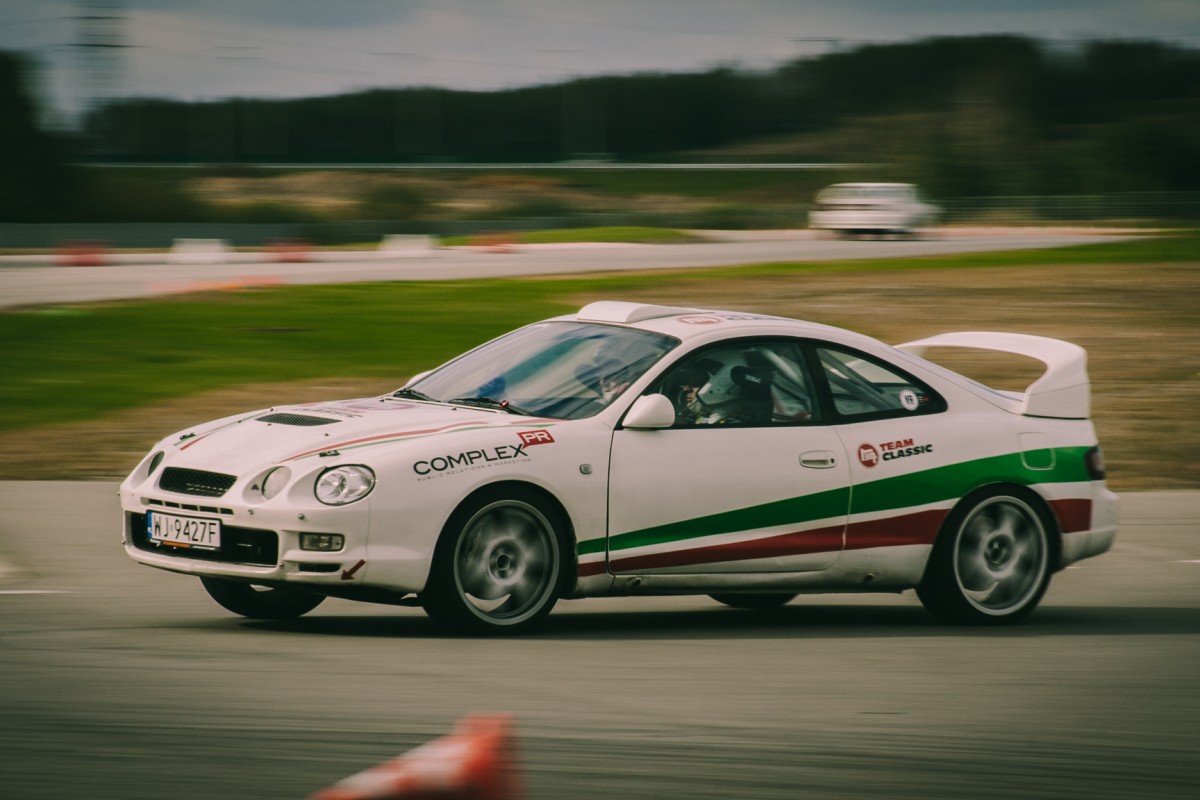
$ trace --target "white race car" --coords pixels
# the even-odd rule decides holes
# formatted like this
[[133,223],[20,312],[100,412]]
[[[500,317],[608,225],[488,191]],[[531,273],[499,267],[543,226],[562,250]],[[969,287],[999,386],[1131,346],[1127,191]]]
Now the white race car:
[[933,225],[939,212],[939,208],[923,201],[916,186],[903,183],[843,183],[826,187],[817,194],[816,202],[809,215],[809,227],[818,230],[828,230],[845,237],[866,234],[916,236],[922,228]]
[[[422,607],[438,622],[463,632],[516,632],[543,620],[559,599],[611,595],[705,594],[733,607],[764,608],[784,604],[801,592],[900,592],[912,588],[932,614],[951,622],[993,624],[1017,621],[1035,608],[1057,569],[1110,548],[1116,533],[1117,497],[1106,489],[1103,462],[1090,415],[1085,351],[1061,340],[1007,333],[952,333],[894,347],[846,330],[771,316],[606,301],[505,334],[381,397],[274,407],[194,426],[160,441],[121,485],[125,549],[137,563],[196,576],[219,605],[251,618],[291,618],[313,609],[327,596]],[[1046,372],[1022,393],[995,391],[919,357],[931,345],[1016,352],[1045,362]]]

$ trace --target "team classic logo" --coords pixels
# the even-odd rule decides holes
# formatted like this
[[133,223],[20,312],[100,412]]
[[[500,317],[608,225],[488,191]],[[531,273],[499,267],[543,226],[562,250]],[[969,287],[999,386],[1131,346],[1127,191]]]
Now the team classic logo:
[[875,447],[869,444],[861,444],[858,449],[858,456],[859,460],[865,467],[872,468],[877,465],[879,458],[879,454]]
[[909,438],[901,440],[879,443],[877,447],[870,444],[860,444],[858,448],[858,458],[864,467],[871,468],[877,466],[880,461],[890,461],[902,458],[922,455],[933,452],[933,444],[916,445],[913,439]]

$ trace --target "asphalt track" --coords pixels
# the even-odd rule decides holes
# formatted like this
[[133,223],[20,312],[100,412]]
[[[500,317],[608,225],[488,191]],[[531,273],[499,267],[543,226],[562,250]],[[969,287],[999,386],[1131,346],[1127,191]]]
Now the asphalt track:
[[276,263],[266,254],[229,253],[213,263],[180,263],[163,254],[108,255],[103,266],[59,266],[57,256],[0,256],[0,307],[100,301],[242,286],[409,280],[448,280],[587,272],[695,268],[788,261],[815,261],[937,255],[1064,246],[1130,238],[1115,233],[1062,229],[950,229],[916,240],[834,240],[806,230],[713,233],[715,241],[691,244],[657,244],[505,245],[436,249],[418,245],[395,252],[361,251],[312,253],[310,262]]
[[[0,483],[0,798],[297,798],[450,731],[457,719],[474,711],[512,713],[520,749],[518,762],[532,798],[1060,798],[1195,797],[1200,794],[1200,686],[1195,677],[1200,643],[1200,493],[1130,495],[1124,499],[1123,526],[1115,551],[1058,575],[1042,608],[1022,626],[996,631],[948,628],[933,622],[911,597],[811,597],[772,613],[734,611],[702,598],[588,600],[562,603],[541,633],[517,640],[464,640],[443,635],[419,611],[331,602],[294,624],[241,621],[215,606],[192,579],[137,567],[119,551],[115,486],[104,483]],[[82,302],[240,285],[452,278],[931,254],[1051,246],[1100,240],[1088,234],[979,232],[915,242],[839,242],[789,232],[745,235],[723,244],[443,250],[297,264],[247,261],[221,264],[135,263],[67,268],[0,258],[0,305]]]
[[288,624],[251,622],[229,615],[207,599],[196,580],[134,565],[118,546],[120,515],[114,483],[0,483],[0,548],[10,561],[0,589],[0,792],[7,800],[79,798],[298,798],[448,732],[462,715],[477,712],[513,713],[521,769],[531,798],[1005,798],[1194,798],[1200,795],[1200,492],[1124,495],[1120,535],[1112,552],[1057,575],[1041,608],[1022,625],[997,631],[947,627],[932,621],[912,596],[808,596],[774,612],[737,611],[702,598],[584,600],[561,603],[540,633],[515,640],[466,640],[441,634],[419,611],[330,601],[305,618]]

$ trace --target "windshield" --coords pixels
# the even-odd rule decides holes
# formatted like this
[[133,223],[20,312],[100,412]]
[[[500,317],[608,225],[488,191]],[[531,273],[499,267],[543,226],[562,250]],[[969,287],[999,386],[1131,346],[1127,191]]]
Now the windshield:
[[589,417],[602,410],[679,342],[661,334],[610,326],[569,322],[544,322],[521,328],[461,356],[407,387],[408,393],[418,392],[433,400],[482,407],[492,407],[557,419],[579,419]]

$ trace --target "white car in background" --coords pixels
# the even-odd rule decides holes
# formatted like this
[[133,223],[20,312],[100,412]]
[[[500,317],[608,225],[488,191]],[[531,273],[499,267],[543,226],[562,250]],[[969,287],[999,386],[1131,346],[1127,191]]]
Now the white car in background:
[[916,186],[906,183],[843,183],[830,186],[819,192],[809,216],[809,228],[831,231],[840,236],[851,236],[863,234],[913,236],[934,223],[939,212],[939,207],[923,202]]
[[[462,632],[502,633],[524,630],[546,617],[559,599],[611,595],[702,594],[734,607],[767,608],[816,592],[915,592],[930,612],[953,623],[1013,623],[1035,609],[1056,570],[1108,550],[1115,537],[1117,513],[1090,417],[1085,351],[1064,341],[1018,334],[957,332],[894,347],[843,329],[759,314],[601,301],[569,315],[535,323],[488,342],[384,396],[268,408],[201,424],[168,436],[155,445],[120,487],[124,549],[139,564],[199,577],[212,599],[235,613],[254,618],[291,618],[315,608],[326,596],[423,607],[436,621]],[[929,346],[1002,350],[1040,359],[1047,371],[1023,393],[998,392],[918,357]]]

